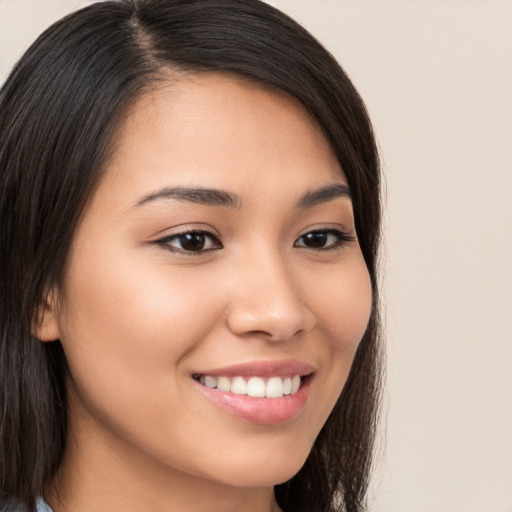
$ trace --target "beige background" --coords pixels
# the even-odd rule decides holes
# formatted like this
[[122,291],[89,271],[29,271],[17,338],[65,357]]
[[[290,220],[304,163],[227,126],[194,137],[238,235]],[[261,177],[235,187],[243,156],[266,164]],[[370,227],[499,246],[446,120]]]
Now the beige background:
[[[373,491],[373,512],[512,512],[512,76],[512,2],[503,0],[279,0],[271,2],[301,21],[337,56],[366,100],[379,136],[387,181],[386,212],[385,296],[389,353],[387,449],[382,458]],[[0,82],[27,44],[52,21],[84,2],[69,0],[0,0]]]

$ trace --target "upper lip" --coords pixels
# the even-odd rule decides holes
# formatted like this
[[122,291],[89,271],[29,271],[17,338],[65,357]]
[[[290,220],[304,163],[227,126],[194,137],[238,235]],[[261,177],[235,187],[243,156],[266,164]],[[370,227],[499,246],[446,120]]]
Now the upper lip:
[[231,377],[242,376],[242,377],[259,376],[264,377],[296,375],[305,376],[314,372],[314,368],[312,365],[292,359],[276,361],[253,361],[220,368],[203,370],[193,373],[196,375],[221,376]]

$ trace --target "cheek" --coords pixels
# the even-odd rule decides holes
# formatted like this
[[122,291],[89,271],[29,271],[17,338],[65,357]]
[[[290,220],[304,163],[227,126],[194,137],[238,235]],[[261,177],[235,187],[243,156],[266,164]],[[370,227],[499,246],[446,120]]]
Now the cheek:
[[[203,435],[190,411],[191,395],[190,377],[186,372],[186,361],[213,328],[221,314],[213,289],[205,288],[201,272],[187,272],[187,268],[175,268],[165,265],[132,261],[130,265],[124,265],[121,257],[113,258],[115,265],[109,263],[109,258],[94,261],[92,255],[87,265],[80,264],[70,268],[67,285],[71,293],[66,304],[62,341],[70,372],[70,414],[75,429],[97,432],[114,432],[115,438],[127,440],[160,460],[176,462],[183,454],[180,446],[189,446],[191,431],[194,439]],[[177,413],[181,419],[176,421]]]
[[89,387],[94,386],[100,389],[100,383],[115,382],[114,389],[124,389],[135,396],[148,386],[157,386],[158,376],[165,375],[167,379],[172,380],[179,368],[178,364],[209,331],[219,314],[216,301],[203,288],[200,275],[195,276],[183,269],[137,260],[125,261],[117,254],[115,258],[103,252],[102,257],[91,254],[76,260],[76,265],[71,265],[67,280],[68,296],[62,317],[62,341],[71,373],[76,380],[83,380]]
[[319,427],[326,421],[342,391],[350,372],[356,351],[367,327],[371,312],[372,304],[372,289],[369,274],[362,255],[348,262],[339,272],[331,272],[330,279],[324,279],[325,286],[321,290],[317,289],[317,293],[315,297],[318,325],[322,331],[325,349],[319,376],[323,380],[324,390],[323,395],[319,402],[323,404],[323,410]]
[[372,288],[368,271],[362,256],[343,268],[343,271],[337,274],[333,273],[329,279],[323,281],[327,284],[316,297],[317,305],[317,316],[321,327],[330,341],[332,353],[354,354],[365,332],[370,317],[372,305]]

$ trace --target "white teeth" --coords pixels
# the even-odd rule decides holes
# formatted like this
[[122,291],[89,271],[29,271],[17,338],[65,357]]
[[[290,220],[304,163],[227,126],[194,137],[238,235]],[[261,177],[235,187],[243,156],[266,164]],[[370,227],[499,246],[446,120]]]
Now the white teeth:
[[248,388],[247,384],[243,378],[241,377],[235,377],[231,385],[231,392],[235,394],[247,394],[248,392]]
[[247,394],[252,397],[265,397],[266,388],[264,380],[260,377],[251,377],[247,384]]
[[296,393],[300,386],[301,380],[299,375],[295,375],[292,379],[291,386],[291,394],[295,394]]
[[283,387],[284,387],[282,378],[277,377],[272,377],[267,381],[265,397],[270,398],[277,398],[283,396]]
[[216,377],[208,376],[204,376],[204,383],[207,387],[212,388],[216,388],[217,386],[217,379]]
[[264,378],[255,376],[250,378],[246,381],[243,377],[239,376],[232,378],[224,376],[214,377],[216,376],[201,375],[196,380],[210,388],[216,388],[221,391],[234,393],[240,395],[248,395],[253,397],[279,398],[285,395],[295,394],[301,386],[301,379],[300,375],[285,378],[277,377],[271,377],[266,380]]
[[291,394],[292,384],[292,379],[290,378],[285,378],[283,382],[283,394],[285,395],[287,395]]
[[222,377],[217,377],[217,389],[221,390],[222,391],[227,391],[227,392],[231,391],[231,382],[229,378],[220,376]]

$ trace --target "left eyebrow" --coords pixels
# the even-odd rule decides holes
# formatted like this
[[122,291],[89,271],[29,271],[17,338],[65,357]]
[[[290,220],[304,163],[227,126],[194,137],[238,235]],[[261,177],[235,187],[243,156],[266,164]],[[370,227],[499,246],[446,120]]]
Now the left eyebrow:
[[138,207],[154,201],[166,199],[171,199],[214,206],[223,206],[238,210],[241,206],[241,202],[238,196],[229,192],[218,189],[190,188],[179,187],[165,187],[157,191],[146,195],[138,200],[134,206]]
[[302,208],[307,208],[341,197],[345,197],[352,199],[351,193],[349,187],[340,183],[334,183],[336,184],[331,184],[316,190],[306,192],[301,197],[297,203],[297,208],[304,209]]

